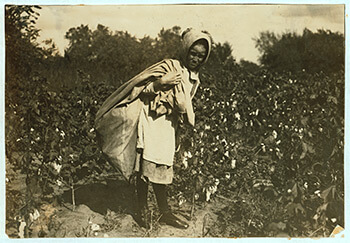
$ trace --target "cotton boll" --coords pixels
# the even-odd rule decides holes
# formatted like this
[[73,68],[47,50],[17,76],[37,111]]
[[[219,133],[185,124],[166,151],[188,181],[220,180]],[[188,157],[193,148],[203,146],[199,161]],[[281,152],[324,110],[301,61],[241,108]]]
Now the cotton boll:
[[34,210],[33,219],[35,220],[39,218],[40,216],[40,214],[38,210],[36,209]]
[[210,199],[211,194],[210,191],[207,190],[206,193],[206,201],[209,201]]
[[100,230],[100,226],[97,224],[93,224],[95,223],[91,224],[91,230],[94,231],[99,231]]
[[238,112],[234,114],[236,115],[234,115],[237,120],[241,120],[241,117],[239,113]]
[[231,169],[235,169],[236,167],[236,159],[232,159],[231,162]]
[[275,139],[277,139],[277,135],[278,135],[276,131],[274,129],[272,133],[272,134]]

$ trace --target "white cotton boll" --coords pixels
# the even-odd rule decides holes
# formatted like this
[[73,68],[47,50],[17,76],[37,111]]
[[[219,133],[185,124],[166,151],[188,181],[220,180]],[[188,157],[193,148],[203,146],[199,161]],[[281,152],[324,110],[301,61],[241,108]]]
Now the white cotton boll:
[[231,169],[235,169],[236,167],[236,159],[232,159],[231,162]]
[[211,126],[210,128],[210,125],[205,125],[204,129],[206,130],[210,130]]
[[182,162],[186,170],[188,167],[188,162],[186,158],[184,158]]
[[237,103],[237,101],[233,101],[232,106],[231,104],[232,108],[236,108],[237,106],[238,101]]
[[304,186],[307,190],[308,186],[308,183],[306,182],[305,181]]
[[210,199],[211,194],[210,191],[207,190],[206,193],[206,201],[209,201]]
[[219,185],[220,181],[219,179],[215,179],[215,184],[216,186]]
[[236,111],[235,115],[234,115],[237,120],[241,120],[241,117],[239,113],[237,112]]
[[272,133],[272,134],[275,139],[277,139],[278,134],[277,133],[274,129]]
[[95,223],[91,224],[91,230],[94,231],[99,231],[100,230],[100,226],[97,224],[93,224]]
[[60,135],[63,139],[65,136],[65,132],[63,130],[60,132]]
[[59,180],[56,180],[56,184],[59,186],[63,185],[61,184],[63,183]]
[[192,158],[193,157],[190,151],[189,151],[187,156],[188,158]]
[[29,213],[29,218],[30,222],[33,222],[34,221],[34,217],[32,213]]
[[183,198],[182,197],[179,201],[178,205],[180,206],[184,204],[186,201],[187,200]]
[[40,214],[38,210],[36,209],[34,210],[33,219],[35,220],[39,218],[40,216]]
[[229,157],[229,151],[226,151],[224,154],[224,156]]
[[54,169],[58,172],[56,173],[60,173],[62,166],[62,165],[56,163],[56,162],[52,162],[54,163],[52,164]]

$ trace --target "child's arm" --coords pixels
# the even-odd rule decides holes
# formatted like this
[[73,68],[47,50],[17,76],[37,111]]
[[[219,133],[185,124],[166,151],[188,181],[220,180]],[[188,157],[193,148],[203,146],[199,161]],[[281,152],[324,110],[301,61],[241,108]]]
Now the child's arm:
[[180,83],[174,87],[174,92],[173,96],[174,98],[174,109],[175,109],[181,114],[186,113],[186,97],[183,85],[181,84],[183,83]]
[[147,95],[154,95],[158,93],[159,92],[154,89],[154,84],[155,80],[154,82],[150,82],[143,90],[142,92]]
[[174,87],[174,109],[183,116],[184,119],[182,119],[191,125],[195,125],[194,124],[195,117],[192,105],[191,90],[193,86],[189,83],[187,85],[184,81]]

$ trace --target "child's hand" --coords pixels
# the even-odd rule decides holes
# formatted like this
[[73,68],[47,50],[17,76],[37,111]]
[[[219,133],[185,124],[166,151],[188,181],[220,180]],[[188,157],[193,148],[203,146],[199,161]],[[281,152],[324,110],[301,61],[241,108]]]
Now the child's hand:
[[181,82],[181,77],[180,73],[174,72],[169,72],[160,78],[155,81],[154,82],[154,90],[157,91],[165,91],[170,89]]
[[175,108],[176,106],[178,111],[180,113],[185,113],[186,111],[186,97],[182,86],[175,86],[174,93]]

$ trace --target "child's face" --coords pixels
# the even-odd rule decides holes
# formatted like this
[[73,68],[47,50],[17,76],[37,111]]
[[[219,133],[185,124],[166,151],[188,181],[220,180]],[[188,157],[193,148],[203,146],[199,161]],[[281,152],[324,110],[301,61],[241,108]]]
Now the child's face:
[[199,66],[201,64],[202,64],[206,56],[206,51],[207,53],[206,47],[202,44],[198,44],[200,43],[193,45],[190,49],[187,56],[187,66],[192,72],[192,70],[196,70]]

